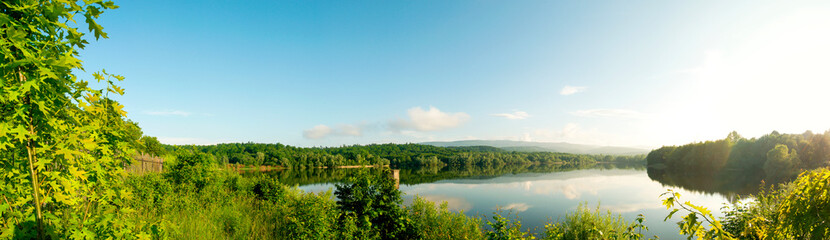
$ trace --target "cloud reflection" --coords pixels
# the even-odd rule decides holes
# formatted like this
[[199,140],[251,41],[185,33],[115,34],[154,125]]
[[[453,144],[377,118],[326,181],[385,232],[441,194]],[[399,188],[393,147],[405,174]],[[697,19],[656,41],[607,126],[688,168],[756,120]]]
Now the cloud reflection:
[[507,205],[502,207],[497,207],[497,209],[510,210],[512,210],[518,212],[523,212],[527,210],[532,207],[532,206],[525,203],[511,203]]
[[440,205],[441,203],[446,202],[450,210],[457,211],[468,211],[472,208],[473,204],[463,198],[457,197],[452,197],[441,195],[420,195],[421,198],[428,200],[435,203],[436,205]]
[[614,213],[623,213],[638,212],[642,210],[649,209],[659,209],[664,208],[662,205],[656,204],[653,202],[641,202],[639,203],[622,204],[606,205],[600,205],[600,208],[604,210],[608,210]]
[[529,191],[533,185],[533,182],[531,181],[525,181],[522,185],[522,187],[525,189],[523,190]]

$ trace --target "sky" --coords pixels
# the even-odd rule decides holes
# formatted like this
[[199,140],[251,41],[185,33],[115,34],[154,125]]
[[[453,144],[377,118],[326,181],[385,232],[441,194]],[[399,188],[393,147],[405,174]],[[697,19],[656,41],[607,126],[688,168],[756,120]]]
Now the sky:
[[100,70],[125,76],[126,95],[116,98],[146,134],[168,144],[211,144],[229,142],[280,143],[302,147],[481,139],[555,142],[651,148],[724,138],[733,130],[746,137],[758,137],[776,130],[783,133],[824,132],[830,129],[830,41],[830,1],[328,1],[115,1],[121,8],[104,13],[99,21],[110,38],[92,42],[79,54],[86,70],[76,72],[83,80]]

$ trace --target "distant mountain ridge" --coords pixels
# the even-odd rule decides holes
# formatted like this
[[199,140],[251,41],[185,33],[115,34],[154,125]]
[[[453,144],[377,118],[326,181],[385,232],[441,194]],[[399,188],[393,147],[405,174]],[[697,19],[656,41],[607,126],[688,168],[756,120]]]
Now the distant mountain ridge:
[[626,155],[647,154],[651,150],[645,149],[628,147],[604,146],[577,144],[561,142],[557,143],[549,142],[532,142],[504,140],[463,140],[459,141],[437,142],[424,142],[420,144],[444,147],[459,147],[482,146],[496,147],[507,151],[528,152],[558,152],[580,154],[594,154],[617,155]]

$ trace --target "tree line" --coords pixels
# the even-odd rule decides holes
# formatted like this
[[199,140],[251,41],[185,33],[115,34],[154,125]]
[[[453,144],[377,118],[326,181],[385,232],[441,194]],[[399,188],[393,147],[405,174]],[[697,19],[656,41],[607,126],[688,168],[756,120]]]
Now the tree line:
[[665,146],[650,152],[646,158],[649,168],[664,169],[670,172],[691,172],[720,174],[737,172],[745,175],[760,174],[763,179],[774,182],[780,182],[791,180],[801,172],[830,165],[830,130],[820,135],[809,131],[801,134],[782,134],[776,131],[757,138],[746,139],[733,131],[725,139],[695,143],[679,146]]
[[[460,166],[426,167],[408,168],[400,169],[400,184],[410,185],[434,182],[447,179],[480,179],[495,178],[507,174],[560,172],[594,168],[611,169],[645,169],[645,164],[625,164],[616,163],[612,164],[534,164],[487,166]],[[246,177],[264,175],[274,179],[288,186],[340,182],[354,176],[356,172],[367,171],[377,175],[384,168],[371,168],[367,169],[359,168],[338,169],[322,168],[311,168],[307,169],[281,169],[270,171],[240,171],[242,176]]]
[[[221,164],[238,164],[258,166],[264,165],[288,168],[304,168],[346,166],[353,165],[390,165],[403,168],[420,167],[467,166],[498,166],[510,164],[581,164],[601,162],[634,163],[644,163],[645,155],[622,156],[577,154],[544,152],[510,152],[497,148],[484,146],[464,147],[441,147],[417,144],[381,144],[357,145],[334,147],[318,147],[304,148],[291,146],[278,143],[274,144],[260,143],[225,143],[221,144],[202,146],[184,146],[164,145],[165,152],[172,152],[184,150],[193,150],[213,155],[217,162]],[[149,137],[144,137],[145,146],[156,146]],[[157,153],[163,156],[164,152]],[[152,152],[149,148],[146,152]]]

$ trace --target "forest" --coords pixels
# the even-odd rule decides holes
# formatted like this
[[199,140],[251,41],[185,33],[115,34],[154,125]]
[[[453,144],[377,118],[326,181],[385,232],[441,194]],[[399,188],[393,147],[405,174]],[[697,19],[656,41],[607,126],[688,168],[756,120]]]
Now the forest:
[[757,138],[746,139],[733,130],[725,139],[695,143],[679,146],[664,146],[649,153],[646,158],[649,168],[682,174],[712,174],[726,177],[733,175],[755,176],[768,182],[777,183],[788,181],[794,178],[800,173],[807,170],[830,166],[830,131],[816,134],[809,131],[799,134],[782,134],[775,131]]
[[[247,143],[228,143],[215,145],[199,146],[178,146],[164,145],[165,151],[175,151],[185,149],[203,152],[214,156],[220,164],[239,164],[251,166],[265,165],[286,168],[304,168],[358,165],[390,165],[397,168],[428,167],[459,166],[497,166],[513,164],[579,164],[603,162],[637,163],[644,164],[645,155],[616,156],[606,155],[594,155],[542,152],[510,152],[497,148],[484,146],[462,147],[440,147],[417,144],[380,144],[306,148],[294,147],[281,144]],[[165,152],[153,151],[148,147],[144,151],[161,157]],[[148,138],[144,146],[154,146],[158,145]]]

